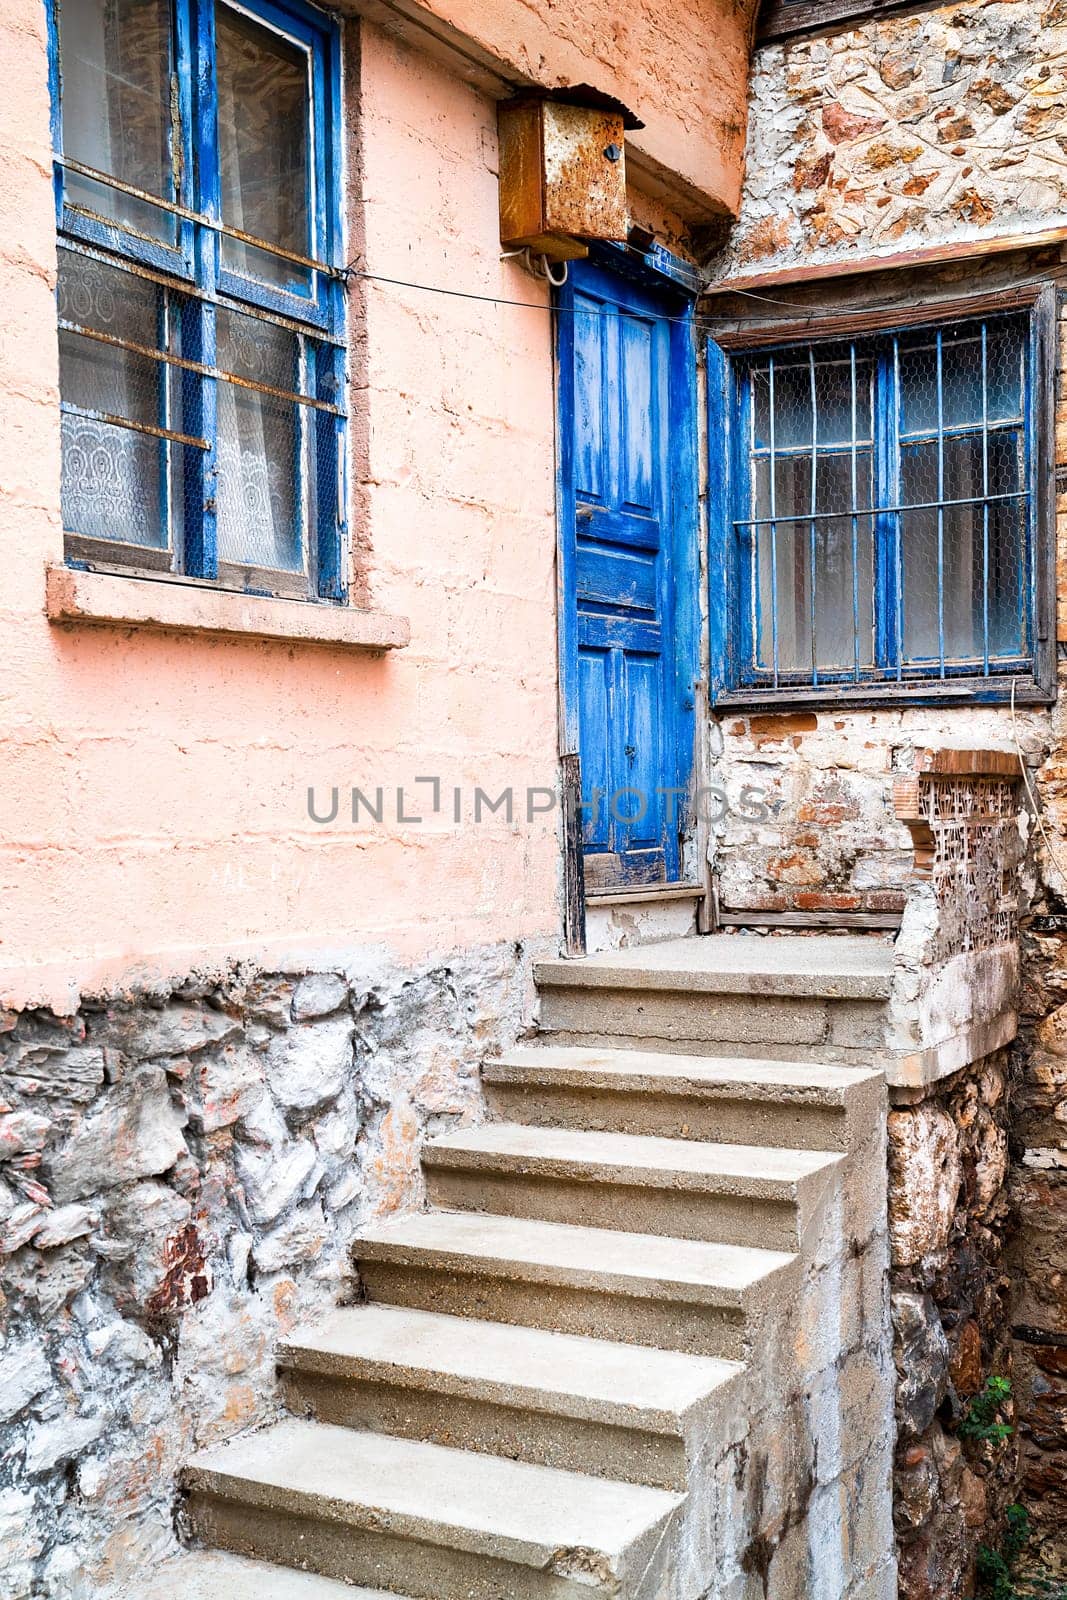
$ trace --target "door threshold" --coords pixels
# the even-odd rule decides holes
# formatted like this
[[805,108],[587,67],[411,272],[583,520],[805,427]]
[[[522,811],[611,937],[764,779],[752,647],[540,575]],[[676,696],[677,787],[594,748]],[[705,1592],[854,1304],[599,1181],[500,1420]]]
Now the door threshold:
[[628,886],[586,887],[586,903],[591,906],[643,903],[662,900],[703,899],[705,892],[704,885],[696,882],[683,882],[679,883],[643,884]]

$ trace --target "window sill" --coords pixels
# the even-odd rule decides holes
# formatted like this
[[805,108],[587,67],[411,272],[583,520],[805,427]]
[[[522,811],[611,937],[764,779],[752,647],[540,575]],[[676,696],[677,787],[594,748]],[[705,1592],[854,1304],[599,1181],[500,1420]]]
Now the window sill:
[[56,562],[46,567],[46,615],[57,626],[104,626],[160,632],[175,632],[282,641],[295,644],[379,652],[405,647],[410,641],[410,626],[406,618],[352,607],[247,595],[206,585],[80,570]]
[[1008,674],[983,680],[961,679],[905,683],[827,683],[816,686],[806,685],[775,689],[750,686],[740,689],[712,691],[712,710],[718,712],[742,712],[785,708],[818,709],[833,705],[849,704],[859,707],[922,705],[955,705],[1009,703],[1012,697],[1012,681],[1016,685],[1014,702],[1018,705],[1047,705],[1055,702],[1056,693],[1038,684],[1030,673],[1021,673],[1013,679]]

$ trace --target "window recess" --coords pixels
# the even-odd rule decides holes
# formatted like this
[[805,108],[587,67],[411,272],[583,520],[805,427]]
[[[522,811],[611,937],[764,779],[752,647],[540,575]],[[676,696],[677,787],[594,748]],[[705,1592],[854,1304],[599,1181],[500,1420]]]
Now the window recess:
[[339,203],[339,36],[334,22],[296,0],[56,0],[51,16],[53,127],[59,256],[58,302],[63,453],[62,506],[68,559],[101,566],[191,577],[260,593],[336,599],[343,596],[341,553],[345,535],[345,305]]
[[742,334],[711,347],[712,439],[724,441],[726,472],[713,479],[713,544],[729,580],[713,601],[720,699],[852,698],[995,698],[1003,696],[1046,697],[1054,681],[1049,565],[1052,550],[1051,451],[1052,291],[1043,291],[1029,307],[933,321],[925,313],[898,328],[744,348]]

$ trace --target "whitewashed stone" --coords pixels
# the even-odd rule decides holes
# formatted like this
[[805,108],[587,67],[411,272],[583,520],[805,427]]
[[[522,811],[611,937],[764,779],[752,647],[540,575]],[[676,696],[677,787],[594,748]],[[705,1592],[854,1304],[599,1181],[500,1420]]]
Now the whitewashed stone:
[[169,1265],[167,1245],[187,1224],[191,1215],[190,1203],[162,1183],[149,1181],[135,1185],[111,1201],[106,1208],[103,1224],[105,1236],[121,1245],[121,1250],[113,1256],[103,1271],[103,1281],[120,1307],[134,1313],[143,1308],[161,1286]]
[[26,1263],[25,1279],[19,1289],[26,1299],[35,1301],[38,1313],[47,1322],[79,1295],[93,1276],[97,1263],[86,1241],[77,1241],[57,1251],[41,1254],[35,1250],[25,1256],[15,1258],[18,1263]]
[[21,1600],[30,1593],[34,1582],[34,1565],[45,1543],[37,1511],[36,1496],[11,1486],[0,1491],[0,1551],[4,1552],[0,1571],[0,1597],[4,1600]]
[[38,1151],[43,1148],[52,1125],[50,1119],[28,1111],[19,1111],[0,1116],[0,1159],[7,1159],[18,1154]]
[[61,1463],[73,1460],[101,1437],[107,1424],[103,1417],[87,1418],[64,1416],[55,1420],[33,1425],[28,1432],[25,1450],[25,1470],[32,1475],[51,1470]]
[[37,1095],[78,1104],[90,1101],[105,1080],[106,1070],[105,1052],[101,1047],[77,1045],[70,1048],[44,1047],[25,1042],[4,1056],[0,1081],[27,1095]]
[[241,1032],[240,1020],[208,1007],[179,1002],[170,1004],[157,1011],[142,1007],[110,1014],[106,1026],[107,1037],[115,1042],[129,1056],[141,1059],[187,1055],[214,1044],[237,1038]]
[[924,1105],[892,1112],[889,1117],[889,1222],[893,1261],[896,1266],[912,1265],[930,1253],[943,1249],[950,1236],[962,1174],[958,1132],[952,1117],[935,1105]]
[[73,1203],[47,1213],[43,1224],[35,1234],[34,1241],[36,1248],[46,1250],[57,1248],[89,1233],[94,1225],[95,1217],[91,1209],[83,1204]]
[[236,1123],[261,1096],[263,1085],[263,1068],[261,1056],[243,1044],[229,1043],[216,1048],[204,1049],[195,1059],[189,1083],[191,1121],[205,1133]]
[[164,1071],[157,1066],[147,1066],[123,1079],[98,1108],[91,1111],[63,1148],[50,1156],[47,1168],[54,1198],[61,1203],[78,1200],[102,1190],[167,1171],[186,1149],[182,1133],[186,1118],[173,1105]]
[[242,1286],[247,1282],[249,1262],[253,1240],[251,1235],[246,1233],[234,1233],[227,1244],[227,1256],[232,1282],[237,1286]]
[[357,1105],[350,1101],[339,1106],[317,1119],[314,1130],[315,1144],[324,1162],[332,1166],[350,1159],[354,1155],[362,1124],[362,1119]]
[[52,1378],[50,1366],[40,1346],[33,1339],[7,1343],[0,1351],[0,1420],[6,1421],[15,1416],[50,1385]]
[[243,1150],[238,1154],[237,1163],[249,1209],[255,1221],[262,1226],[271,1224],[299,1198],[309,1198],[323,1175],[313,1144],[302,1139],[280,1153]]
[[242,1139],[264,1148],[283,1145],[289,1138],[287,1125],[268,1092],[263,1092],[240,1120],[240,1134]]
[[362,1172],[358,1167],[353,1167],[328,1189],[326,1199],[327,1207],[331,1215],[343,1210],[362,1195],[365,1187]]
[[292,999],[292,1019],[297,1022],[330,1015],[346,1004],[348,997],[348,988],[344,979],[335,973],[312,973],[301,979],[297,985]]
[[31,1241],[44,1225],[48,1215],[47,1210],[34,1202],[27,1201],[15,1206],[10,1212],[0,1230],[0,1255],[10,1255]]
[[278,1229],[266,1235],[254,1245],[253,1256],[257,1270],[264,1274],[279,1272],[295,1262],[314,1261],[321,1255],[328,1233],[326,1219],[320,1201],[298,1208]]
[[290,1109],[306,1111],[325,1104],[338,1096],[351,1071],[354,1024],[348,1015],[297,1027],[273,1042],[266,1053],[267,1075],[271,1090],[280,1104]]
[[64,1600],[97,1600],[93,1592],[99,1588],[85,1570],[84,1563],[78,1551],[68,1547],[59,1546],[54,1549],[45,1562],[43,1571],[46,1594],[60,1597]]
[[119,1316],[111,1316],[106,1323],[93,1329],[87,1336],[87,1344],[93,1356],[98,1359],[105,1359],[114,1370],[121,1372],[131,1369],[158,1369],[162,1364],[163,1358],[159,1348],[138,1325]]

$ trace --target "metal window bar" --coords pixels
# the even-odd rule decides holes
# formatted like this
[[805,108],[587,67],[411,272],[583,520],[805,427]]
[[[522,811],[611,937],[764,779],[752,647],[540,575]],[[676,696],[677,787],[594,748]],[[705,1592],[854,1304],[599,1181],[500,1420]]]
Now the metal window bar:
[[[225,381],[246,389],[299,405],[341,416],[346,414],[343,408],[303,393],[292,392],[158,349],[153,348],[60,318],[58,325],[60,330],[140,355],[201,376]],[[242,307],[241,314],[247,314]]]
[[94,408],[84,407],[68,401],[60,400],[60,413],[117,427],[148,436],[185,445],[202,450],[208,450],[212,447],[207,440],[162,426],[153,425]]
[[[852,506],[840,511],[823,510],[818,513],[819,520],[843,519],[875,514],[895,514],[919,510],[937,510],[940,505],[947,509],[1029,499],[1031,493],[1026,489],[951,499],[901,503],[893,505]],[[773,519],[778,524],[808,523],[811,517],[811,511],[793,515],[779,514]],[[735,519],[734,526],[739,528],[769,526],[772,517],[759,519]]]
[[989,496],[988,421],[988,349],[987,324],[983,322],[981,328],[982,382],[982,433],[983,547],[983,673],[988,676],[989,668],[989,593],[990,581],[989,558]]
[[177,292],[187,298],[207,305],[222,306],[299,334],[310,334],[318,343],[347,350],[347,341],[319,324],[305,322],[280,312],[210,290],[194,282],[148,266],[129,257],[115,254],[68,234],[63,234],[59,241],[62,248]]
[[[93,181],[183,220],[264,251],[283,260],[321,273],[332,278],[344,280],[347,270],[289,250],[227,225],[203,213],[151,194],[112,175],[55,152],[52,159],[57,167]],[[102,216],[81,204],[66,202],[68,209],[111,227],[119,226],[121,230],[155,243],[148,235],[139,234],[125,222],[117,225],[114,218]]]
[[[896,677],[898,683],[902,682],[904,653],[904,598],[902,532],[902,514],[898,505],[894,514],[894,595],[896,634]],[[893,392],[896,414],[899,415],[901,386],[900,379],[900,361],[899,336],[893,335]],[[899,462],[899,443],[896,448],[896,455]]]
[[[866,674],[861,652],[860,519],[871,518],[875,549],[874,626],[889,631],[889,657],[874,669],[875,676],[905,679],[932,673],[942,680],[979,662],[982,678],[1020,662],[1020,648],[1000,632],[994,645],[992,605],[1004,554],[994,566],[993,509],[1029,505],[1031,488],[997,488],[992,459],[993,440],[1002,439],[998,459],[1007,463],[1017,450],[1029,453],[1025,330],[1018,317],[998,321],[1014,338],[1007,352],[998,332],[998,378],[993,378],[990,324],[986,319],[937,331],[928,345],[908,344],[909,362],[927,350],[933,382],[912,375],[902,383],[902,336],[895,333],[848,344],[846,354],[826,358],[847,368],[847,439],[835,437],[831,420],[826,443],[820,441],[819,356],[813,344],[761,357],[750,366],[747,389],[749,461],[768,473],[767,514],[759,516],[755,478],[750,479],[750,516],[734,519],[735,532],[748,536],[751,552],[752,671],[760,673],[760,640],[767,636],[760,619],[760,590],[770,591],[771,676],[774,686],[843,676],[819,661],[819,524],[847,516],[851,535],[852,650],[848,676],[858,683]],[[810,671],[781,668],[778,529],[807,523],[809,556]],[[907,513],[932,513],[935,519],[936,582],[931,597],[929,643],[936,648],[922,650],[922,601],[918,598],[919,647],[904,635],[911,531],[903,525]],[[861,352],[877,362],[869,400],[892,410],[888,455],[879,460],[873,437],[861,439],[859,360]],[[896,487],[906,449],[921,480],[924,444],[936,459],[936,498],[884,494],[887,487]],[[806,510],[782,508],[778,467],[807,455],[811,464]],[[820,505],[821,464],[837,456],[848,459],[848,507]],[[799,412],[782,445],[783,404],[802,405],[798,379],[806,367],[811,443],[801,437],[809,419]],[[953,443],[952,486],[965,487],[980,444],[980,492],[949,495],[949,443]],[[860,506],[860,450],[870,451],[872,490]],[[959,619],[968,594],[972,596],[974,649],[968,647]],[[973,400],[966,401],[967,374],[960,360],[971,348],[975,367]],[[766,385],[766,421],[757,423],[756,374]],[[1014,364],[1016,397],[1006,401],[1004,383]],[[954,581],[951,642],[948,616],[949,576]],[[1012,560],[1033,564],[1026,545]],[[760,534],[769,532],[770,572]],[[933,405],[916,400],[923,381]],[[951,375],[946,358],[950,334],[954,351]],[[974,594],[980,548],[981,596]],[[970,527],[959,514],[970,508],[976,513]],[[997,523],[999,540],[1014,522]],[[990,411],[994,382],[999,410]],[[790,480],[794,497],[801,482]]]
[[858,682],[860,677],[859,630],[859,572],[858,549],[858,458],[857,435],[857,379],[855,342],[850,343],[850,409],[851,429],[850,452],[850,474],[852,509],[851,534],[853,593],[853,649],[854,657],[853,670],[854,680]]
[[939,662],[941,679],[945,678],[944,589],[944,405],[943,378],[943,332],[938,328],[936,337],[937,425],[937,492],[938,496],[937,517],[937,597]]
[[809,346],[808,360],[811,407],[811,423],[812,443],[811,447],[809,548],[810,648],[813,684],[818,684],[817,609],[816,591],[817,587],[817,526],[816,522],[818,467],[818,412],[814,347]]
[[775,410],[775,372],[774,357],[770,356],[768,366],[769,444],[770,448],[769,489],[769,505],[771,513],[771,583],[772,605],[772,646],[774,686],[779,686],[779,616],[778,597],[777,524],[775,519],[776,507]]

